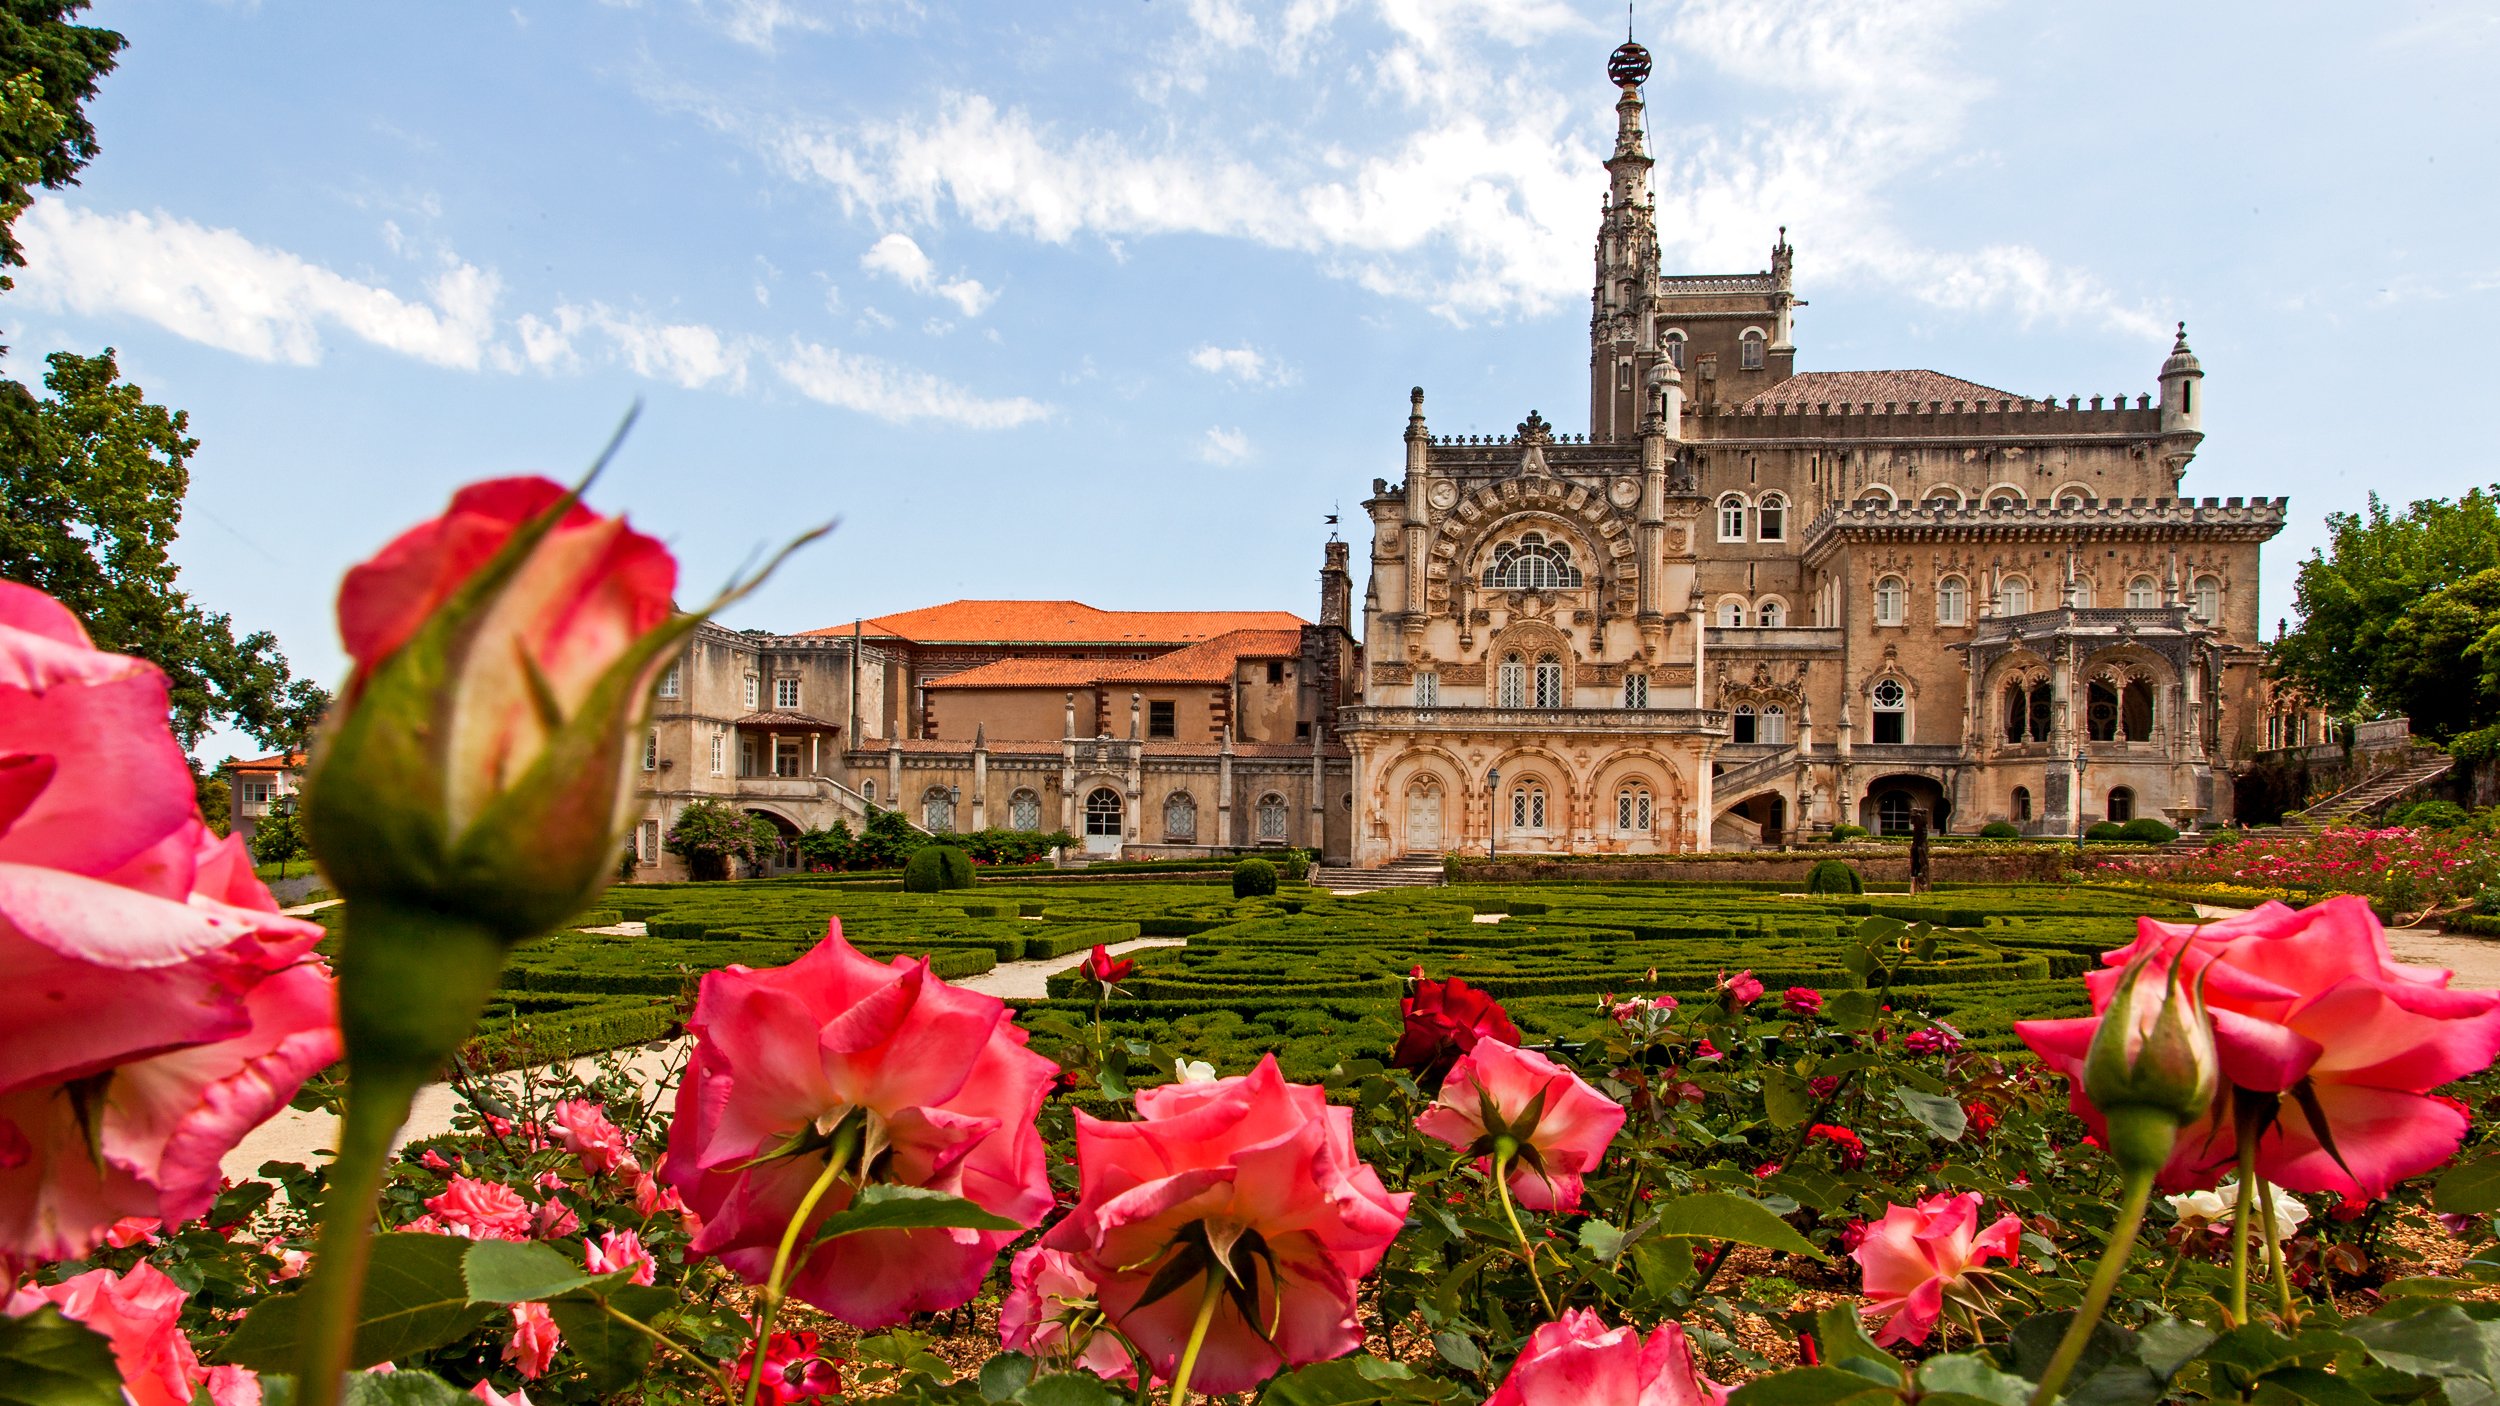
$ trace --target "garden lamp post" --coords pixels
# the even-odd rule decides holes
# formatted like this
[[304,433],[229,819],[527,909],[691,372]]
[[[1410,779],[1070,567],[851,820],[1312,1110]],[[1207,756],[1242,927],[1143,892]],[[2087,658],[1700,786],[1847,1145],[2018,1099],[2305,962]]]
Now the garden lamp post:
[[950,829],[954,828],[954,819],[961,800],[962,790],[960,784],[950,785],[948,793],[949,806],[948,817]]
[[1488,833],[1487,846],[1488,862],[1495,858],[1496,834],[1498,822],[1498,784],[1501,776],[1498,767],[1488,770]]

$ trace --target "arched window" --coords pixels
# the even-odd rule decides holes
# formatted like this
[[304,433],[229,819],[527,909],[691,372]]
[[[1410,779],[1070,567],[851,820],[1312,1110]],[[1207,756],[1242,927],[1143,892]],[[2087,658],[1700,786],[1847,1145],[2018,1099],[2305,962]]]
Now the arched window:
[[2131,579],[2128,585],[2125,598],[2126,609],[2154,609],[2159,603],[2159,593],[2157,585],[2150,576],[2140,575]]
[[1186,791],[1175,791],[1167,798],[1164,808],[1164,829],[1166,843],[1195,843],[1198,809],[1194,797]]
[[1572,565],[1568,544],[1547,541],[1542,533],[1530,532],[1497,548],[1492,562],[1484,572],[1484,585],[1498,589],[1551,589],[1576,588],[1584,584],[1581,572]]
[[1520,655],[1511,652],[1503,657],[1497,669],[1497,706],[1508,708],[1526,707],[1526,666]]
[[645,747],[642,756],[642,769],[646,771],[656,770],[658,763],[658,734],[656,730],[647,734]]
[[1085,832],[1088,837],[1121,837],[1124,810],[1122,799],[1116,790],[1106,786],[1093,789],[1085,798]]
[[1021,832],[1038,832],[1041,825],[1041,800],[1039,794],[1030,789],[1019,789],[1012,793],[1009,803],[1009,823],[1011,829]]
[[1261,798],[1256,809],[1257,836],[1262,842],[1273,841],[1282,842],[1287,836],[1288,806],[1281,795],[1270,793]]
[[1898,679],[1886,678],[1877,683],[1871,693],[1873,708],[1873,741],[1879,744],[1899,744],[1907,741],[1906,714],[1907,690]]
[[2027,505],[2027,498],[2018,491],[2009,487],[1998,487],[1990,490],[1987,497],[1987,506],[1991,509],[2020,509]]
[[1923,500],[1928,506],[1949,509],[1958,509],[1963,501],[1963,496],[1959,488],[1949,485],[1938,485],[1927,492]]
[[1746,623],[1746,605],[1741,599],[1730,599],[1721,602],[1718,609],[1718,625],[1722,628],[1743,628]]
[[2027,787],[2016,786],[2011,793],[2012,817],[2018,823],[2029,822],[2032,818],[2032,797]]
[[1905,791],[1891,789],[1878,798],[1878,832],[1884,835],[1908,835],[1913,830],[1913,804],[1911,796]]
[[1955,575],[1942,578],[1936,588],[1937,620],[1940,625],[1959,626],[1967,623],[1968,595],[1966,583],[1962,577]]
[[1763,494],[1756,507],[1756,536],[1761,542],[1785,541],[1785,515],[1786,503],[1784,495],[1775,492]]
[[1740,370],[1758,370],[1763,368],[1766,339],[1762,330],[1757,328],[1746,328],[1740,336]]
[[2086,508],[2093,500],[2088,491],[2079,486],[2070,485],[2059,489],[2056,498],[2057,508],[2068,510]]
[[1731,741],[1740,744],[1751,744],[1757,740],[1757,718],[1754,708],[1749,704],[1739,703],[1731,712]]
[[2102,742],[2116,740],[2118,724],[2118,693],[2107,681],[2095,680],[2089,684],[2087,694],[2087,722],[2088,736],[2091,741]]
[[1649,707],[1649,676],[1641,673],[1629,673],[1625,676],[1623,706],[1628,709],[1645,709]]
[[1562,663],[1556,655],[1549,653],[1538,656],[1535,667],[1535,706],[1542,708],[1559,708],[1565,706]]
[[1999,579],[1996,592],[1995,610],[1998,615],[2018,615],[2028,613],[2030,609],[2030,588],[2027,579],[2019,575],[2008,575]]
[[1514,788],[1511,799],[1511,825],[1514,830],[1541,831],[1546,828],[1546,795],[1540,782],[1523,782]]
[[2078,575],[2072,579],[2073,603],[2078,608],[2091,608],[2094,603],[2094,589],[2091,577]]
[[2045,742],[2049,740],[2052,715],[2052,695],[2050,685],[2044,680],[2031,686],[2028,699],[2030,741]]
[[877,784],[874,778],[868,778],[863,780],[861,787],[861,793],[864,800],[871,803],[875,801],[877,793]]
[[2122,824],[2135,818],[2135,798],[2131,789],[2126,787],[2114,787],[2108,794],[2105,819]]
[[1730,493],[1722,496],[1718,505],[1718,540],[1722,542],[1740,542],[1745,540],[1746,501],[1741,494]]
[[2154,696],[2149,681],[2139,678],[2130,678],[2120,692],[2120,726],[2128,741],[2147,741],[2151,740],[2154,715]]
[[2026,740],[2027,705],[2025,689],[2019,680],[2008,680],[2002,695],[2002,719],[2004,739],[2008,744],[2019,744]]
[[1853,504],[1860,508],[1890,508],[1896,501],[1896,497],[1889,489],[1881,485],[1870,485],[1862,489]]
[[1784,708],[1779,705],[1768,705],[1763,709],[1758,723],[1757,734],[1760,741],[1767,744],[1782,744],[1786,742]]
[[1681,330],[1671,329],[1665,334],[1663,349],[1666,360],[1680,371],[1686,367],[1685,342],[1685,335]]
[[947,787],[933,786],[924,791],[923,812],[923,828],[934,834],[954,832],[954,805]]
[[1625,832],[1646,832],[1653,828],[1654,812],[1650,793],[1646,787],[1635,785],[1619,790],[1617,800],[1616,829]]
[[2197,620],[2209,624],[2219,624],[2222,590],[2221,583],[2217,577],[2206,575],[2195,579],[2191,596],[2192,612]]
[[1767,598],[1757,606],[1755,614],[1756,623],[1762,628],[1768,629],[1779,628],[1786,624],[1784,603],[1775,598]]
[[1901,625],[1905,618],[1906,584],[1901,577],[1888,575],[1878,581],[1874,599],[1874,620],[1877,625]]

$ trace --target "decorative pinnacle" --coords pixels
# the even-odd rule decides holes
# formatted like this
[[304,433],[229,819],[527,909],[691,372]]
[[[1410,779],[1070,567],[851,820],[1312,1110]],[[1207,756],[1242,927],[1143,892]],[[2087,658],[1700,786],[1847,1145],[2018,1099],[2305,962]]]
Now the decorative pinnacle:
[[2185,325],[2183,319],[2177,323],[2177,334],[2173,352],[2186,351],[2187,347],[2185,336]]
[[1649,51],[1641,45],[1628,40],[1610,55],[1607,71],[1609,77],[1617,86],[1628,89],[1641,85],[1651,73],[1651,57]]

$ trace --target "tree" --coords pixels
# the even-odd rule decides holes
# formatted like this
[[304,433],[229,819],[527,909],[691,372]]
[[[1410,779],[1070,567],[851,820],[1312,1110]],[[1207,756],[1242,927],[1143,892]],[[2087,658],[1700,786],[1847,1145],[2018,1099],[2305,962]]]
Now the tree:
[[2365,514],[2330,514],[2330,545],[2300,566],[2296,600],[2301,625],[2276,643],[2269,664],[2276,676],[2319,704],[2338,713],[2405,713],[2419,733],[2440,740],[2500,722],[2500,639],[2491,634],[2500,600],[2500,551],[2500,484],[2449,500],[2423,499],[2396,515],[2373,494]]
[[276,864],[280,866],[279,878],[285,877],[286,865],[307,853],[305,835],[291,799],[276,801],[255,823],[248,843],[255,861],[261,865]]
[[76,183],[76,174],[98,154],[98,135],[83,111],[128,41],[114,31],[68,22],[89,7],[86,0],[0,0],[0,73],[9,77],[0,94],[0,267],[24,266],[25,259],[12,227],[37,188],[56,189]]
[[667,851],[687,860],[697,880],[725,878],[727,862],[734,858],[755,866],[762,863],[766,854],[778,844],[778,832],[771,822],[722,802],[698,801],[688,804],[671,827],[663,843]]
[[47,591],[80,617],[100,648],[147,658],[169,675],[173,730],[188,750],[217,722],[228,722],[274,749],[295,750],[328,696],[315,684],[294,680],[273,636],[259,631],[237,640],[230,617],[202,609],[177,584],[178,568],[170,556],[188,485],[187,460],[199,443],[187,435],[187,415],[149,403],[140,388],[121,381],[111,349],[96,357],[57,352],[48,358],[47,398],[38,398],[17,382],[0,382],[0,576]]
[[195,776],[195,790],[204,823],[221,838],[230,832],[232,804],[231,784],[223,769],[198,772]]

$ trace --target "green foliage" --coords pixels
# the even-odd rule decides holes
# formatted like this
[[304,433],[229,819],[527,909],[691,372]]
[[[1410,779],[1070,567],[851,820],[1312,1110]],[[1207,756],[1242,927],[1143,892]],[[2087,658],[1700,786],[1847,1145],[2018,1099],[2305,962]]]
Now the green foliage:
[[2224,826],[2206,833],[2206,842],[2209,849],[2228,849],[2242,842],[2245,837],[2244,833],[2236,827]]
[[1840,823],[1834,825],[1829,833],[1829,839],[1835,842],[1843,842],[1867,838],[1870,832],[1863,827],[1852,824]]
[[122,1379],[108,1338],[63,1314],[47,1303],[22,1317],[0,1318],[0,1406],[122,1406]]
[[971,860],[963,851],[951,845],[933,844],[918,849],[904,866],[903,890],[912,893],[930,893],[969,888],[973,885]]
[[2500,886],[2486,886],[2477,892],[2474,902],[2474,910],[2476,914],[2487,916],[2500,916]]
[[291,802],[282,800],[272,804],[269,810],[256,820],[248,844],[253,857],[258,864],[279,866],[280,877],[284,877],[286,866],[307,853],[307,843],[301,820]]
[[2330,545],[2301,565],[2295,595],[2301,625],[2273,647],[2269,657],[2276,674],[2331,711],[2347,714],[2403,712],[2418,734],[2440,740],[2500,723],[2500,557],[2500,489],[2475,489],[2457,500],[2421,499],[2397,515],[2373,495],[2365,514],[2330,514]]
[[1270,896],[1276,892],[1278,880],[1276,866],[1262,858],[1248,858],[1239,861],[1233,866],[1231,878],[1232,892],[1236,898]]
[[2175,828],[2156,818],[2145,816],[2135,818],[2125,822],[2120,827],[2122,836],[2127,842],[2159,845],[2170,843],[2178,838],[2179,833]]
[[2464,808],[2451,801],[2431,799],[2400,806],[2390,812],[2386,818],[2389,824],[2410,828],[2443,830],[2462,828],[2468,825],[2472,818]]
[[232,812],[232,794],[230,782],[221,770],[199,771],[195,776],[195,790],[203,820],[214,833],[222,837],[230,832]]
[[1806,883],[1806,892],[1810,894],[1858,894],[1864,892],[1863,878],[1854,867],[1841,860],[1827,859],[1817,862],[1810,871]]
[[703,800],[690,803],[675,820],[662,844],[667,851],[688,861],[697,879],[718,879],[726,876],[726,863],[732,859],[758,865],[778,842],[778,832],[769,821],[723,802]]
[[1979,834],[1982,839],[1999,839],[2010,840],[2022,838],[2020,828],[2010,822],[2000,820],[1989,822],[1981,827]]
[[114,31],[69,23],[70,18],[86,8],[85,0],[25,0],[0,9],[0,71],[11,75],[0,105],[0,266],[25,266],[23,251],[13,232],[14,219],[29,205],[35,188],[58,189],[75,183],[76,174],[98,154],[97,135],[83,108],[95,97],[99,81],[113,69],[126,40]]
[[2083,836],[2084,841],[2088,843],[2121,843],[2127,841],[2124,824],[2104,820],[2096,823],[2086,829]]

